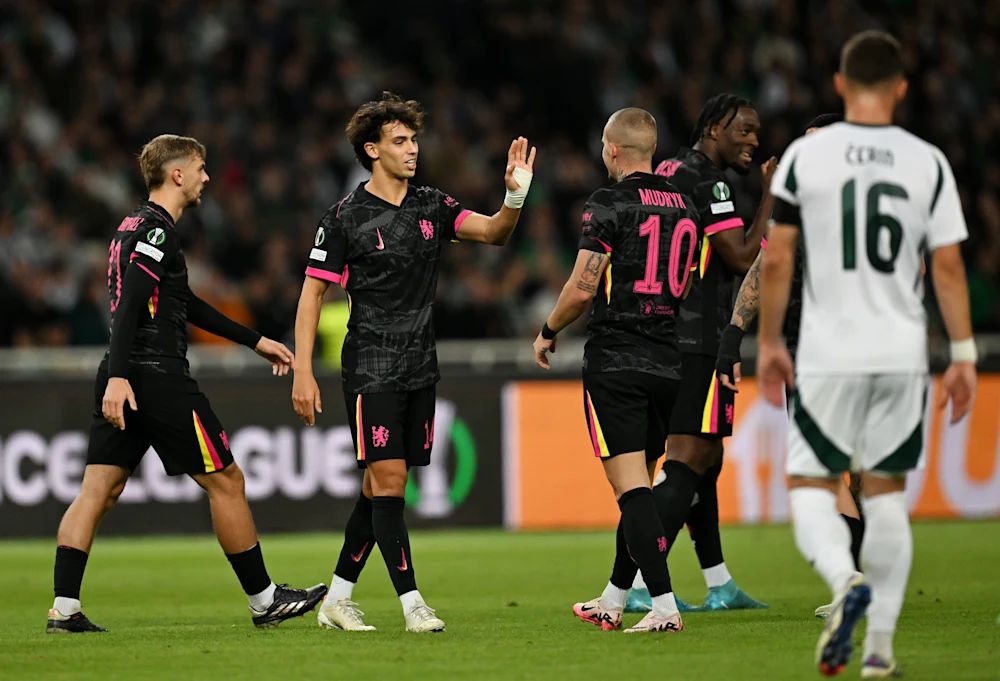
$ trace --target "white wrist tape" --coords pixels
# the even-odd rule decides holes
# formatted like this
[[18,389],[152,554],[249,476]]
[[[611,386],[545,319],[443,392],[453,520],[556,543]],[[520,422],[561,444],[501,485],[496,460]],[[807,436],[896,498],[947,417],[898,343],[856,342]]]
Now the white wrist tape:
[[504,205],[512,209],[521,209],[523,205],[532,181],[533,173],[521,167],[514,167],[512,174],[514,180],[518,185],[518,189],[512,191],[508,189],[504,201]]
[[970,362],[975,363],[978,358],[977,350],[974,338],[971,337],[961,341],[952,341],[950,344],[950,358],[952,363],[959,362]]

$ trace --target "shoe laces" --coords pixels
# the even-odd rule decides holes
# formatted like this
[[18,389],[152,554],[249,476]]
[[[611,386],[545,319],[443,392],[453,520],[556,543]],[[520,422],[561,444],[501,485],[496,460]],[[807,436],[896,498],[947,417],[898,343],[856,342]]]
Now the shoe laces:
[[410,609],[410,616],[414,619],[424,622],[432,619],[436,619],[436,615],[434,610],[424,603],[419,603]]
[[343,599],[336,602],[337,607],[358,624],[364,624],[362,617],[363,617],[364,613],[359,607],[357,603],[349,599]]

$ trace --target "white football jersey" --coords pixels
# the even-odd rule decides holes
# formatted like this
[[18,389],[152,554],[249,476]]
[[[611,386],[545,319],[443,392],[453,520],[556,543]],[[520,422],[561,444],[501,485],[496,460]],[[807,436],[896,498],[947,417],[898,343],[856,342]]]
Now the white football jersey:
[[927,371],[927,336],[923,297],[922,265],[925,252],[967,239],[967,230],[953,173],[947,159],[939,149],[897,126],[872,126],[842,122],[796,140],[785,152],[772,179],[771,190],[775,197],[797,208],[805,257],[800,338],[796,362],[799,374],[911,373]]

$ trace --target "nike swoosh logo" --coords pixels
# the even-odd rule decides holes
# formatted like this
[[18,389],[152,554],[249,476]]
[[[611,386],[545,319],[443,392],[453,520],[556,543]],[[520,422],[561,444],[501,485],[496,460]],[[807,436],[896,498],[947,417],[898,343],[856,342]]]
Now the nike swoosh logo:
[[378,250],[382,250],[385,248],[382,236],[379,228],[377,228],[378,240],[376,247]]
[[402,564],[396,568],[400,571],[407,571],[408,565],[405,553],[405,549],[401,549],[402,559]]
[[583,612],[588,612],[596,609],[596,606],[581,606],[580,611]]
[[361,549],[357,554],[351,554],[351,557],[354,562],[360,562],[370,542],[366,542]]

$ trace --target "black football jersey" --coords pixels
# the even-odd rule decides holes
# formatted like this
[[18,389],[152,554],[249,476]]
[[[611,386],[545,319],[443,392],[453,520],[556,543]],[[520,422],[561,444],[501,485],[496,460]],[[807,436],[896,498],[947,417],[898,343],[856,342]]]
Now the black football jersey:
[[585,207],[580,248],[606,254],[610,257],[591,308],[584,362],[584,372],[638,371],[679,380],[681,361],[677,339],[677,314],[697,257],[700,231],[690,197],[684,195],[665,178],[650,173],[633,173],[615,185],[593,192]]
[[112,322],[122,295],[122,287],[125,271],[133,260],[145,273],[157,282],[144,310],[140,313],[129,355],[129,365],[134,369],[164,373],[188,373],[187,353],[187,305],[190,294],[186,264],[172,217],[164,208],[150,201],[143,201],[140,206],[122,221],[109,245],[107,280],[109,291]]
[[744,229],[744,222],[735,209],[732,186],[724,171],[716,166],[704,153],[683,146],[674,158],[661,162],[656,170],[657,174],[667,177],[677,190],[693,199],[693,208],[698,214],[700,252],[697,267],[698,276],[689,295],[683,302],[678,323],[678,336],[682,353],[717,355],[719,341],[722,331],[729,322],[733,308],[736,276],[713,251],[710,239],[711,235],[730,229]]
[[436,188],[410,186],[401,205],[397,207],[369,193],[362,183],[350,194],[325,212],[319,224],[305,274],[343,286],[349,297],[350,311],[347,335],[341,355],[345,388],[356,394],[378,392],[411,391],[439,381],[433,321],[433,306],[443,245],[456,239],[462,223],[469,214],[456,200]]

